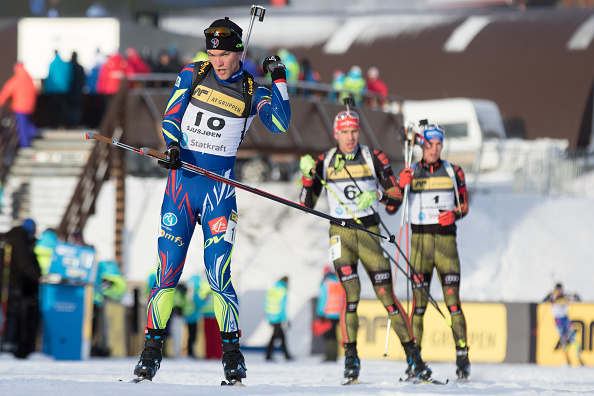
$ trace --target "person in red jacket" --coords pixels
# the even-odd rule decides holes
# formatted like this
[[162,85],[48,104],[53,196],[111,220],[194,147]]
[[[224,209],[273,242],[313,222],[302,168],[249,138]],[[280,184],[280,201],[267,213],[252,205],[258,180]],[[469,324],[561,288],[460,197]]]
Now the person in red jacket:
[[128,61],[117,52],[109,57],[108,58],[104,65],[100,68],[97,84],[97,93],[104,95],[112,95],[118,92],[122,78],[127,75],[128,65]]
[[137,51],[134,47],[128,47],[126,50],[127,64],[128,62],[127,74],[131,75],[140,73],[143,74],[151,73],[151,70],[147,63],[145,62]]
[[379,77],[379,70],[375,67],[370,67],[367,72],[366,89],[368,94],[374,94],[379,96],[379,98],[370,98],[369,100],[372,107],[378,105],[382,107],[388,94],[388,89],[385,83]]
[[31,139],[38,135],[37,129],[31,120],[31,116],[34,112],[36,104],[37,92],[33,80],[22,63],[18,62],[14,64],[14,74],[4,85],[0,93],[0,106],[4,106],[8,99],[11,98],[11,109],[15,114],[20,147],[31,147]]

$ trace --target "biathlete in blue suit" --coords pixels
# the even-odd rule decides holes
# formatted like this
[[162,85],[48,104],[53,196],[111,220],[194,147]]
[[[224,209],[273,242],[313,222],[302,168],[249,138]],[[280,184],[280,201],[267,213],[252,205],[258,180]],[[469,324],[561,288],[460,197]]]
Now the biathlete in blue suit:
[[136,376],[152,379],[161,363],[164,330],[171,313],[174,291],[182,273],[188,246],[197,223],[201,225],[204,238],[204,260],[208,280],[214,296],[216,318],[221,332],[224,373],[229,382],[239,381],[246,376],[245,362],[240,350],[239,309],[237,296],[232,284],[230,266],[238,221],[235,188],[180,168],[183,161],[229,178],[233,178],[237,150],[253,118],[258,115],[263,125],[276,135],[288,129],[291,114],[286,82],[285,68],[278,56],[270,56],[263,61],[263,69],[272,76],[272,91],[260,85],[243,69],[241,58],[243,50],[242,29],[226,17],[215,21],[205,31],[207,53],[210,61],[192,63],[183,68],[177,79],[166,108],[161,130],[168,148],[169,161],[160,161],[161,166],[170,169],[161,210],[161,225],[158,247],[159,266],[156,279],[149,296],[145,346],[134,372]]

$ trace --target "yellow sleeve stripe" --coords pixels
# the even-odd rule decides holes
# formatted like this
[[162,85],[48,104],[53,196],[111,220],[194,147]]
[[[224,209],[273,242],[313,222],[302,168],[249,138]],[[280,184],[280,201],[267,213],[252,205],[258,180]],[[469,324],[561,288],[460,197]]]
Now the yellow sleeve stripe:
[[278,121],[276,117],[272,116],[272,120],[274,124],[277,128],[283,132],[286,132],[286,128]]
[[179,89],[175,91],[167,105],[165,113],[167,113],[169,110],[171,106],[183,93],[187,91],[187,89]]
[[[175,136],[173,135],[164,128],[162,128],[162,133],[167,137],[174,141],[178,142],[180,140]],[[173,125],[178,131],[180,130],[179,126],[175,123],[169,120],[164,120],[164,123],[168,123]]]

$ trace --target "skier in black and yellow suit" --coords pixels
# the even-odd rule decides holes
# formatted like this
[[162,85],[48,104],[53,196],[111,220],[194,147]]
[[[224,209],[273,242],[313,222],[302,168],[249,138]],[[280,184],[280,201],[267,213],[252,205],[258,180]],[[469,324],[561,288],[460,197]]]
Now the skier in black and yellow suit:
[[457,376],[462,379],[466,379],[470,372],[467,341],[466,320],[461,308],[459,295],[460,279],[460,262],[456,241],[456,222],[468,213],[468,199],[464,173],[462,168],[440,159],[445,130],[442,126],[433,124],[425,126],[421,146],[423,154],[422,161],[402,170],[399,176],[398,186],[403,190],[410,183],[409,213],[412,233],[411,242],[411,264],[417,275],[413,277],[413,286],[414,308],[411,321],[414,334],[421,346],[423,331],[423,321],[428,302],[426,294],[421,292],[420,287],[429,288],[434,267],[441,281],[445,303],[450,313],[456,350]]
[[[369,231],[380,233],[377,212],[380,202],[398,207],[402,201],[402,194],[396,186],[396,182],[387,156],[380,150],[374,150],[358,144],[359,132],[359,117],[355,111],[342,111],[336,116],[334,122],[334,135],[338,145],[318,157],[317,163],[309,154],[301,158],[300,165],[303,175],[303,187],[300,200],[302,205],[313,208],[323,188],[322,179],[328,181],[328,186],[332,193],[327,194],[331,215],[338,218],[354,222],[356,217]],[[374,291],[390,316],[392,328],[398,336],[406,354],[410,369],[410,375],[423,379],[428,379],[432,372],[421,359],[419,348],[412,334],[410,323],[407,316],[393,293],[391,269],[389,261],[384,254],[379,238],[363,231],[344,227],[331,223],[330,230],[330,249],[337,274],[345,290],[347,299],[345,309],[341,317],[341,326],[345,349],[345,368],[344,375],[347,380],[354,380],[358,378],[360,366],[356,345],[359,322],[357,312],[361,289],[357,268],[359,258],[373,283]],[[314,177],[313,171],[320,177]]]

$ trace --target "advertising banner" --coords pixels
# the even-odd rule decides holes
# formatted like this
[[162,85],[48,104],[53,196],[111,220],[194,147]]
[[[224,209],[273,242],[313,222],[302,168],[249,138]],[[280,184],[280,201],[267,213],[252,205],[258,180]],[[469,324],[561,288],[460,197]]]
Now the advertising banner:
[[[505,306],[499,303],[463,303],[462,307],[467,323],[467,336],[473,362],[481,362],[500,363],[505,359],[507,342],[507,314]],[[361,300],[357,311],[360,323],[357,343],[359,356],[377,358],[382,357],[384,352],[388,315],[382,304],[377,300]],[[422,356],[425,361],[455,361],[455,348],[451,330],[446,321],[436,310],[433,306],[429,306],[425,315],[424,324],[424,332],[422,342]],[[395,333],[390,330],[387,358],[404,360],[405,356],[399,340]],[[450,318],[449,312],[444,303],[438,302],[439,307],[449,322]],[[407,307],[406,302],[402,302],[403,307]]]

